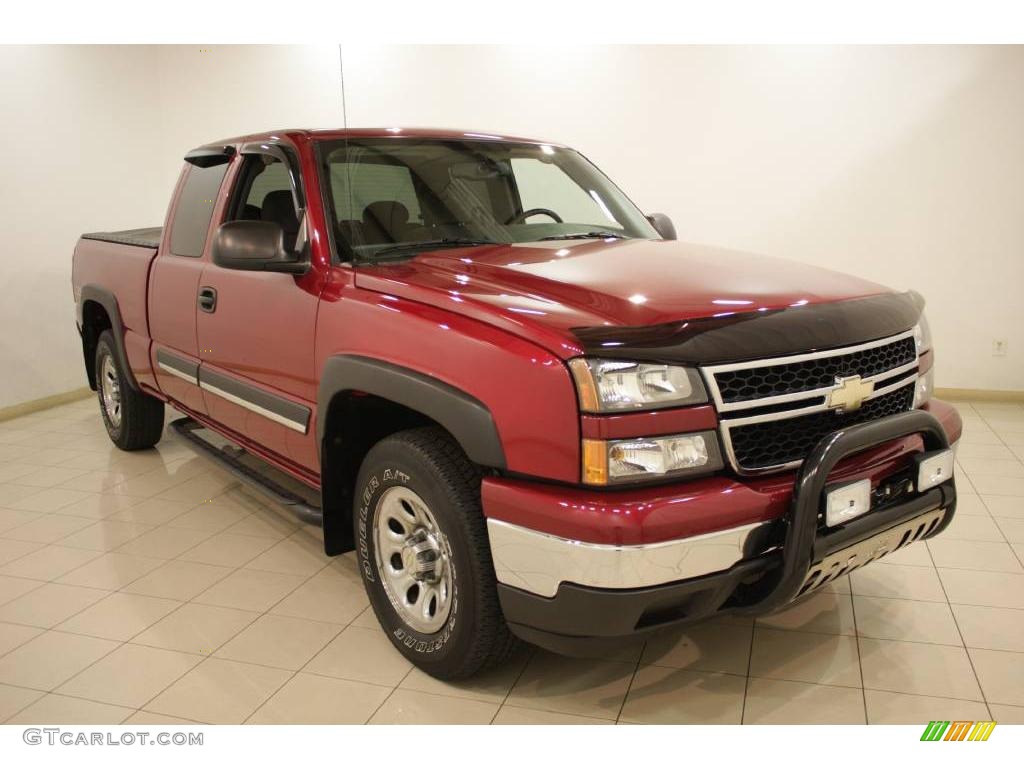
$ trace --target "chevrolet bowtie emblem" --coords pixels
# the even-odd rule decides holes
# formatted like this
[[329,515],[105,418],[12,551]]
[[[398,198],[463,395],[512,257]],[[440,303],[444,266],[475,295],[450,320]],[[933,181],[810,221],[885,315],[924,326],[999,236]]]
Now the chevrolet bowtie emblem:
[[871,395],[874,389],[874,382],[868,381],[862,381],[860,375],[849,377],[836,377],[836,387],[828,394],[828,406],[845,412],[859,409],[866,398]]

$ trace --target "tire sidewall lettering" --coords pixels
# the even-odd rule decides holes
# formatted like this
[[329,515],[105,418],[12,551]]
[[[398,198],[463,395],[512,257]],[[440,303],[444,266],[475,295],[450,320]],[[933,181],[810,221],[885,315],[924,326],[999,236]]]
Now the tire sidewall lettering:
[[[390,487],[401,486],[413,487],[412,478],[407,472],[395,467],[387,467],[369,476],[365,481],[361,490],[357,510],[357,548],[360,570],[369,590],[374,592],[390,614],[393,609],[377,577],[375,559],[371,542],[374,511],[377,498]],[[450,562],[452,577],[452,605],[448,620],[440,632],[434,636],[421,635],[405,627],[396,614],[393,618],[391,634],[398,643],[414,653],[428,655],[443,650],[448,644],[457,625],[459,607],[457,575],[454,562]]]
[[360,504],[358,512],[358,549],[361,569],[365,579],[370,582],[375,582],[375,573],[369,549],[369,537],[368,532],[370,504],[381,484],[380,479],[376,476],[372,476],[367,482],[360,498]]

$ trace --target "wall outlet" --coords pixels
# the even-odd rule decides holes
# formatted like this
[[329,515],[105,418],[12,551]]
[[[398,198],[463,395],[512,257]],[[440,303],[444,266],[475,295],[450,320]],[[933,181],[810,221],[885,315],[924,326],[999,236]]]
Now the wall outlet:
[[1005,356],[1007,353],[1007,340],[1002,338],[997,338],[992,340],[992,356]]

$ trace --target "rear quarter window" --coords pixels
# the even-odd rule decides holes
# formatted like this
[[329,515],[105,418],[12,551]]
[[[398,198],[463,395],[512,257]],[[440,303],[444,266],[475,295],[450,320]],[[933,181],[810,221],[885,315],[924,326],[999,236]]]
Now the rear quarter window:
[[203,252],[216,198],[228,166],[224,163],[210,167],[190,166],[186,180],[181,192],[175,211],[171,229],[170,252],[180,256],[199,257]]

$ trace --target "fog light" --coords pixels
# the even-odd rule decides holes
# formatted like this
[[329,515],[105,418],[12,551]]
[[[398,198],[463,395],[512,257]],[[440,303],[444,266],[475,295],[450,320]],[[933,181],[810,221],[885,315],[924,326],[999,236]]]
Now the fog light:
[[864,479],[837,487],[827,492],[826,499],[826,524],[830,527],[841,525],[864,514],[870,510],[871,504],[871,483],[869,479]]
[[955,452],[951,449],[944,450],[918,456],[918,491],[922,492],[941,484],[950,479],[953,475],[954,460]]

